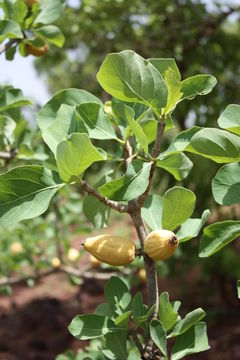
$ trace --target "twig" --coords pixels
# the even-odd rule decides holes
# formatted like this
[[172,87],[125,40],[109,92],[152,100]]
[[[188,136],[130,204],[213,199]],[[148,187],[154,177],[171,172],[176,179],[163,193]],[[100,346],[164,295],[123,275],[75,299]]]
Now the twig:
[[132,148],[129,142],[129,140],[127,140],[125,144],[124,151],[124,159],[126,167],[126,169],[127,169],[131,162],[133,157],[133,153]]
[[109,207],[121,213],[127,213],[128,211],[128,205],[126,205],[119,203],[115,201],[110,200],[103,196],[95,189],[86,183],[85,181],[81,181],[81,186],[84,191],[91,195],[95,196],[100,202]]
[[5,52],[16,43],[20,40],[14,39],[9,40],[7,43],[6,43],[0,46],[0,55]]
[[134,330],[130,330],[129,333],[129,334],[133,339],[141,355],[142,355],[144,350],[141,343],[140,342],[137,336],[137,334]]

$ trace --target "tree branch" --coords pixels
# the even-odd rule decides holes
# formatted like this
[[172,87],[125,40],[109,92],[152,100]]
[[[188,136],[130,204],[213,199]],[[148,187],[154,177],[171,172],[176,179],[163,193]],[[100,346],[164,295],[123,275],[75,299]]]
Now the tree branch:
[[84,191],[91,195],[92,195],[97,198],[100,202],[109,207],[121,213],[127,213],[128,211],[128,205],[126,205],[119,203],[115,201],[110,200],[103,196],[95,189],[89,185],[84,181],[81,181],[81,186]]

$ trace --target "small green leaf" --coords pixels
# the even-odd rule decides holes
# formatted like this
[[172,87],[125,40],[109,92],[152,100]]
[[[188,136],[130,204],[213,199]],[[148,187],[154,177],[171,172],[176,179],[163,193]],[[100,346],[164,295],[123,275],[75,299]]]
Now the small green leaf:
[[40,27],[34,30],[34,33],[39,37],[44,40],[48,41],[48,42],[53,44],[59,47],[62,47],[64,43],[65,39],[64,36],[61,31],[57,26],[51,25],[45,25],[47,26]]
[[150,324],[150,334],[152,339],[155,344],[161,351],[163,355],[167,358],[168,358],[167,349],[167,341],[166,332],[163,326],[159,320],[155,319],[153,319]]
[[144,220],[152,230],[162,229],[162,210],[163,208],[162,199],[160,196],[153,194],[155,195],[149,195],[146,202],[145,202],[144,206],[141,210],[141,213]]
[[176,324],[172,330],[168,337],[175,337],[180,335],[181,334],[182,334],[188,330],[195,324],[201,320],[206,315],[204,311],[200,308],[196,309],[186,315],[185,318],[176,323]]
[[202,215],[201,219],[193,219],[191,218],[182,224],[180,229],[176,234],[180,243],[185,242],[195,237],[197,237],[200,231],[206,222],[210,214],[210,210],[206,209],[202,214]]
[[71,322],[68,329],[73,336],[81,340],[86,340],[101,337],[111,332],[117,331],[119,328],[116,327],[113,321],[108,318],[109,317],[93,314],[89,315],[79,315],[74,318]]
[[229,243],[235,239],[240,235],[240,221],[224,221],[216,223],[205,227],[203,236],[200,240],[199,257],[203,258],[204,257],[208,257],[214,254],[220,250]]
[[113,314],[111,309],[108,303],[102,303],[98,305],[94,313],[94,314],[106,316],[106,317],[111,318],[113,317]]
[[240,163],[231,163],[233,164],[228,164],[224,166],[219,170],[215,176],[212,181],[212,190],[214,198],[216,202],[222,205],[231,205],[240,203]]
[[9,116],[1,115],[0,116],[0,138],[2,137],[6,139],[10,142],[11,142],[11,138],[15,129],[16,125],[15,121],[10,118]]
[[161,108],[165,107],[167,102],[167,87],[161,75],[152,64],[131,50],[127,50],[119,53],[114,53],[107,55],[101,67],[97,76],[99,82],[103,89],[113,96],[120,100],[130,102],[140,102],[150,107],[160,116],[161,112]]
[[11,20],[0,20],[0,42],[8,38],[11,39],[21,39],[23,38],[23,34],[19,25],[15,21]]
[[142,316],[144,313],[143,301],[142,294],[141,292],[137,292],[137,293],[134,297],[132,301],[132,313],[133,319],[136,319]]
[[169,296],[167,292],[165,292],[161,294],[159,298],[159,311],[158,315],[159,319],[165,330],[166,331],[167,331],[172,328],[175,324],[177,320],[178,316],[178,314],[174,309],[172,305],[169,300]]
[[151,165],[151,163],[143,163],[139,161],[133,161],[129,166],[127,170],[125,175],[117,179],[111,181],[105,184],[98,189],[101,194],[106,197],[112,200],[121,201],[128,201],[133,199],[141,195],[146,189],[148,185],[148,181]]
[[162,222],[162,226],[164,229],[173,230],[178,226],[184,223],[192,214],[194,210],[196,199],[194,193],[187,189],[177,186],[170,189],[163,195],[162,199],[163,203]]
[[181,82],[177,80],[175,71],[171,69],[170,69],[165,72],[164,80],[166,81],[166,82],[168,90],[168,99],[167,104],[163,111],[163,114],[167,115],[167,114],[172,112],[183,95],[181,91],[182,86]]
[[50,24],[57,20],[63,11],[66,5],[66,4],[65,0],[50,0],[52,1],[46,0],[41,0],[39,7],[39,13],[35,21],[35,24]]
[[85,215],[93,224],[95,228],[95,229],[99,229],[108,225],[108,221],[110,213],[110,208],[101,203],[93,196],[89,195],[84,199],[83,206],[83,211]]
[[184,179],[187,177],[193,166],[193,164],[189,158],[183,153],[175,153],[177,154],[172,154],[160,156],[158,161],[157,162],[157,166],[164,169],[172,174],[175,178],[175,179],[179,181]]
[[56,159],[59,173],[61,178],[66,182],[71,182],[73,177],[78,177],[89,167],[95,162],[104,160],[104,158],[96,148],[91,144],[89,137],[85,134],[73,133],[65,140],[59,143],[57,150]]
[[60,180],[57,173],[49,170],[41,166],[34,166],[22,166],[12,169],[5,173],[0,175],[0,224],[7,226],[12,226],[13,224],[26,219],[30,219],[39,216],[47,210],[50,201],[54,194],[64,185]]
[[240,105],[232,104],[230,105],[228,105],[224,111],[220,116],[218,120],[218,123],[220,127],[227,130],[240,136]]
[[116,317],[114,320],[115,325],[119,327],[126,328],[128,327],[129,320],[131,315],[131,311],[128,311]]
[[195,326],[189,329],[189,330],[178,337],[172,349],[171,358],[171,360],[178,360],[188,355],[208,350],[210,347],[208,343],[208,340],[206,330],[206,324],[202,322],[195,324]]
[[105,286],[104,290],[105,294],[106,297],[109,303],[111,309],[115,314],[120,315],[124,313],[129,310],[129,308],[131,301],[131,295],[127,286],[125,282],[119,278],[114,276],[112,276]]
[[205,95],[211,92],[212,90],[215,86],[217,82],[216,78],[212,75],[200,74],[201,75],[196,75],[188,78],[182,81],[182,85],[181,89],[182,95],[181,100],[188,99],[193,99],[195,96],[200,95]]
[[2,112],[10,109],[11,108],[21,107],[22,106],[31,104],[31,102],[27,100],[24,99],[22,91],[20,89],[16,89],[9,86],[5,87],[0,87],[0,112]]

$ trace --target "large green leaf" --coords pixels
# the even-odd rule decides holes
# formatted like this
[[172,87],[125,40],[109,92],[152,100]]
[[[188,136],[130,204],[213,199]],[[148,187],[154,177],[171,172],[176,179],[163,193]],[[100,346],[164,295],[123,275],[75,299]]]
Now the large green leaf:
[[240,221],[224,221],[216,223],[208,226],[204,229],[204,234],[200,240],[199,257],[208,257],[214,254],[220,250],[229,243],[235,239],[240,235]]
[[65,7],[65,0],[50,0],[52,1],[46,0],[41,0],[39,7],[40,11],[39,14],[36,19],[35,22],[37,24],[41,23],[42,24],[50,24],[57,20],[63,11]]
[[156,319],[153,319],[150,324],[150,334],[153,341],[157,347],[161,350],[162,354],[166,357],[168,357],[167,350],[167,341],[166,332],[160,321]]
[[16,89],[8,86],[6,87],[0,87],[0,112],[2,112],[8,110],[8,109],[22,106],[31,104],[31,102],[27,100],[24,99],[22,91],[20,89]]
[[75,337],[81,340],[86,340],[101,337],[107,334],[118,330],[120,328],[117,328],[112,320],[105,316],[94,314],[90,314],[88,315],[79,315],[74,318],[71,322],[68,328],[71,334]]
[[51,25],[45,25],[47,26],[40,27],[34,30],[34,33],[44,40],[46,40],[51,43],[59,47],[62,47],[64,43],[65,39],[64,36],[61,31],[57,26]]
[[57,148],[56,158],[58,170],[61,178],[66,182],[70,182],[74,177],[78,177],[83,174],[83,172],[95,162],[104,160],[103,156],[92,144],[87,134],[72,133],[67,139],[60,142]]
[[200,155],[210,159],[218,163],[227,163],[231,162],[240,161],[240,138],[236,135],[232,134],[227,131],[211,128],[206,128],[199,131],[193,136],[189,145],[186,150]]
[[[37,114],[36,119],[37,119],[37,123],[40,129],[45,132],[50,125],[56,120],[57,113],[61,105],[65,104],[73,107],[80,104],[89,102],[93,103],[102,104],[100,100],[96,97],[85,90],[71,88],[69,89],[62,90],[54,95],[41,109]],[[67,124],[63,125],[66,127]],[[59,122],[58,125],[59,127]]]
[[146,189],[148,185],[149,173],[150,173],[151,163],[143,163],[139,161],[133,161],[129,166],[127,170],[125,175],[117,179],[111,181],[105,184],[98,189],[101,194],[106,197],[112,200],[121,201],[128,201],[133,199],[141,195]]
[[163,210],[162,198],[158,195],[153,194],[155,195],[149,195],[146,202],[145,203],[141,210],[141,213],[144,220],[152,230],[162,229],[162,208]]
[[170,69],[174,71],[176,75],[176,80],[179,81],[181,80],[181,75],[177,66],[174,58],[151,58],[149,60],[157,70],[161,73],[164,78],[165,76],[167,71]]
[[220,116],[218,120],[218,123],[220,127],[238,135],[240,135],[240,105],[232,104],[230,105],[228,105],[224,111]]
[[181,100],[188,99],[193,99],[195,96],[200,95],[205,95],[211,92],[217,82],[216,78],[212,75],[200,74],[201,75],[196,75],[188,78],[182,81],[182,85],[181,89],[182,95]]
[[0,20],[0,42],[8,38],[11,39],[21,39],[23,38],[23,34],[19,25],[15,21],[11,20]]
[[119,53],[114,53],[107,55],[101,67],[97,76],[99,82],[103,89],[113,96],[120,100],[130,102],[141,102],[152,108],[158,115],[161,115],[161,108],[165,107],[167,102],[167,87],[161,75],[153,65],[148,61],[144,59],[133,51],[129,50],[126,50]]
[[168,337],[175,337],[180,335],[181,334],[182,334],[188,330],[195,324],[201,320],[206,315],[204,311],[200,308],[198,308],[187,314],[184,319],[182,319],[176,323],[176,324],[172,330]]
[[171,154],[171,152],[168,156],[168,154],[160,156],[158,161],[157,162],[157,166],[162,168],[166,170],[172,174],[175,178],[177,180],[182,180],[186,178],[191,170],[193,166],[193,164],[189,158],[183,153],[175,153]]
[[163,203],[162,222],[162,226],[164,229],[173,230],[178,226],[185,222],[192,214],[195,206],[196,198],[193,192],[187,189],[180,187],[173,187],[164,194],[162,198]]
[[158,315],[159,319],[165,330],[166,331],[167,331],[173,327],[177,321],[178,315],[177,311],[175,311],[172,305],[169,300],[169,296],[167,292],[165,292],[161,294],[159,298],[159,311]]
[[106,297],[109,303],[111,309],[114,314],[120,315],[124,313],[129,310],[131,301],[131,295],[129,290],[128,287],[124,281],[117,277],[113,276],[112,276],[105,286],[104,290],[105,294]]
[[231,163],[233,164],[228,164],[224,166],[218,171],[216,175],[212,181],[212,190],[214,198],[216,202],[222,205],[229,205],[236,204],[240,203],[240,163]]
[[201,219],[195,219],[191,218],[182,224],[180,229],[177,233],[176,235],[177,235],[179,242],[179,243],[188,241],[189,240],[195,237],[197,237],[200,231],[206,222],[210,214],[210,212],[209,210],[205,210],[202,215]]
[[117,331],[119,332],[109,333],[104,336],[106,343],[106,347],[105,349],[101,349],[101,352],[105,355],[106,359],[115,360],[123,360],[127,359],[127,332],[125,331]]
[[57,173],[49,170],[41,166],[23,166],[12,169],[0,176],[0,223],[7,226],[12,226],[13,224],[22,220],[29,219],[39,216],[47,210],[50,201],[53,196],[63,185],[60,181]]
[[172,349],[171,358],[171,360],[176,360],[181,359],[186,356],[189,355],[200,352],[208,350],[210,347],[208,343],[208,340],[206,330],[206,324],[202,322],[199,323],[198,323],[193,327],[191,327],[188,331],[177,337],[177,339]]
[[179,133],[173,140],[166,151],[165,151],[159,156],[159,160],[160,159],[167,154],[169,155],[172,153],[177,153],[183,151],[187,150],[186,149],[189,145],[191,140],[195,134],[201,130],[201,128],[196,126],[193,126],[192,128],[185,130]]

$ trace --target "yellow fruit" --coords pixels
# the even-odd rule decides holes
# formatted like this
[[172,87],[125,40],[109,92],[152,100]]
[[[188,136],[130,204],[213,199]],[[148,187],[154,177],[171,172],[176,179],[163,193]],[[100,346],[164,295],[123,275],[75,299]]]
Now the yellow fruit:
[[25,49],[27,54],[29,54],[33,55],[37,57],[43,56],[49,49],[49,46],[46,44],[40,47],[38,47],[34,45],[29,44],[25,44]]
[[116,266],[120,266],[128,264],[134,260],[135,256],[135,246],[133,242],[129,239],[123,238],[109,234],[105,234],[85,239],[84,248],[92,255],[101,262]]
[[171,231],[167,230],[155,230],[150,233],[147,237],[144,243],[144,250],[148,255],[150,257],[155,260],[164,260],[172,256],[176,249],[179,243],[177,238],[175,234]]
[[78,250],[74,248],[70,248],[68,252],[67,256],[70,261],[75,262],[78,258],[80,254]]
[[95,257],[92,255],[91,254],[89,258],[91,263],[93,267],[97,267],[100,266],[101,262]]
[[146,283],[146,273],[145,268],[144,270],[143,268],[139,270],[137,274],[139,278],[142,283]]
[[58,257],[54,257],[53,259],[52,257],[51,263],[52,267],[57,268],[61,265],[61,262],[59,258]]
[[26,5],[30,8],[36,3],[37,4],[41,3],[40,2],[40,0],[25,0]]
[[21,243],[19,242],[13,242],[10,247],[10,250],[11,254],[19,254],[23,252],[23,247]]

